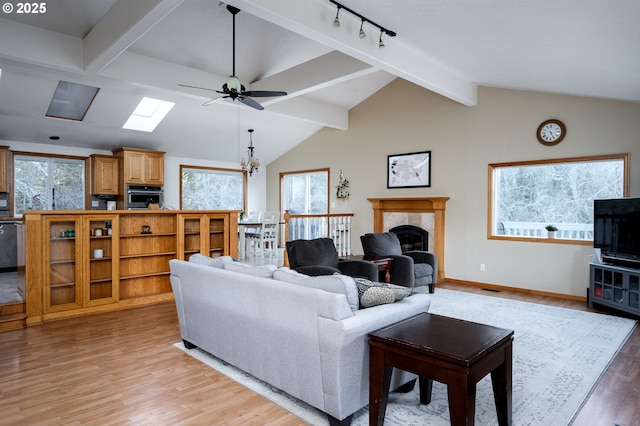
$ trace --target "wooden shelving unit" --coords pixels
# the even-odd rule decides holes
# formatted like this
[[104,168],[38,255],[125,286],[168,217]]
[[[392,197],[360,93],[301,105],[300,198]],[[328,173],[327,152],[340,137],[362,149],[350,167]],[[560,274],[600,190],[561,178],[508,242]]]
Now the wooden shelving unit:
[[[85,269],[85,291],[83,295],[83,306],[95,306],[113,303],[118,300],[119,286],[118,261],[119,253],[119,242],[117,237],[119,230],[119,217],[113,213],[105,215],[91,216],[84,217],[83,236],[88,248],[88,262]],[[95,257],[95,250],[102,250],[104,256],[100,258]],[[103,235],[96,235],[99,228]]]
[[[233,222],[233,232],[230,228],[231,221],[228,215],[212,213],[189,213],[189,214],[179,214],[179,232],[180,236],[179,247],[181,258],[188,259],[192,254],[201,253],[211,257],[216,257],[232,253],[235,255],[237,248],[237,218]],[[236,249],[232,249],[230,243],[230,234],[236,235],[235,241]]]
[[[169,259],[187,259],[196,252],[211,256],[233,255],[237,254],[237,211],[146,211],[91,211],[25,212],[27,246],[26,263],[26,283],[27,325],[36,324],[46,320],[93,313],[151,303],[173,300],[170,282]],[[95,250],[102,250],[102,257],[94,257]]]
[[42,261],[45,265],[46,272],[42,277],[44,311],[53,312],[78,308],[82,305],[81,288],[78,283],[81,278],[81,264],[77,262],[81,254],[81,244],[78,244],[76,233],[81,229],[80,220],[76,217],[68,217],[60,215],[46,216],[42,223],[44,239]]

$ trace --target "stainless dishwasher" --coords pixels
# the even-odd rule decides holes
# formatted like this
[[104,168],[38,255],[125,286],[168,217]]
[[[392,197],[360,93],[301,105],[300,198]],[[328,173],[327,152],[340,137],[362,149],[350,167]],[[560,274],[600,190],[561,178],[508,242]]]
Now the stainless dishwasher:
[[5,270],[16,270],[17,266],[17,229],[16,222],[11,220],[0,220],[0,271]]

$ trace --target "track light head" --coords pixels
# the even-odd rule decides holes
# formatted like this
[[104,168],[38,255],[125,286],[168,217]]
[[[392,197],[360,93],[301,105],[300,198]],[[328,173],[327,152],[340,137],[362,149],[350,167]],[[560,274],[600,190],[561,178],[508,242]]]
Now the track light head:
[[349,8],[343,5],[336,0],[328,0],[337,7],[337,12],[335,17],[333,21],[333,26],[337,28],[340,27],[339,12],[343,9],[348,12],[360,19],[361,19],[361,23],[358,35],[360,39],[365,39],[367,35],[363,28],[365,21],[375,27],[379,29],[381,33],[379,38],[378,47],[381,48],[385,47],[384,43],[382,40],[382,35],[383,33],[390,37],[395,37],[396,33],[374,22],[360,14]]

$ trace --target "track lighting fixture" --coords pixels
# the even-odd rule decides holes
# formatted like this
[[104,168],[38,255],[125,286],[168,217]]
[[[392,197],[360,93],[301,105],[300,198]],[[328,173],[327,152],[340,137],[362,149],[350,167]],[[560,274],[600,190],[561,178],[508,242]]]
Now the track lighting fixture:
[[363,39],[366,38],[366,34],[363,29],[363,26],[365,21],[366,20],[362,19],[359,32],[359,38]]
[[348,8],[334,0],[329,1],[337,6],[337,11],[336,16],[333,22],[333,26],[337,28],[340,27],[339,14],[341,9],[343,9],[357,17],[361,19],[361,23],[359,31],[359,38],[363,39],[367,37],[363,27],[365,22],[367,22],[380,30],[380,35],[378,45],[379,48],[383,48],[386,46],[382,40],[383,33],[391,37],[395,37],[396,33],[381,26],[358,13]]
[[335,19],[334,18],[333,25],[334,27],[339,28],[340,26],[339,14],[340,12],[341,7],[339,5],[338,7]]

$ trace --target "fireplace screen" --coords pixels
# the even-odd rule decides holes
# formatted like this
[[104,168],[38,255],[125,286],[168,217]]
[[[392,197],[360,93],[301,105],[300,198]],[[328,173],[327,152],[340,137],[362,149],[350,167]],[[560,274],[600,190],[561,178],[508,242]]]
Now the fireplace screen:
[[416,226],[410,225],[401,225],[390,229],[389,232],[396,234],[401,244],[402,252],[417,250],[428,251],[428,231]]

